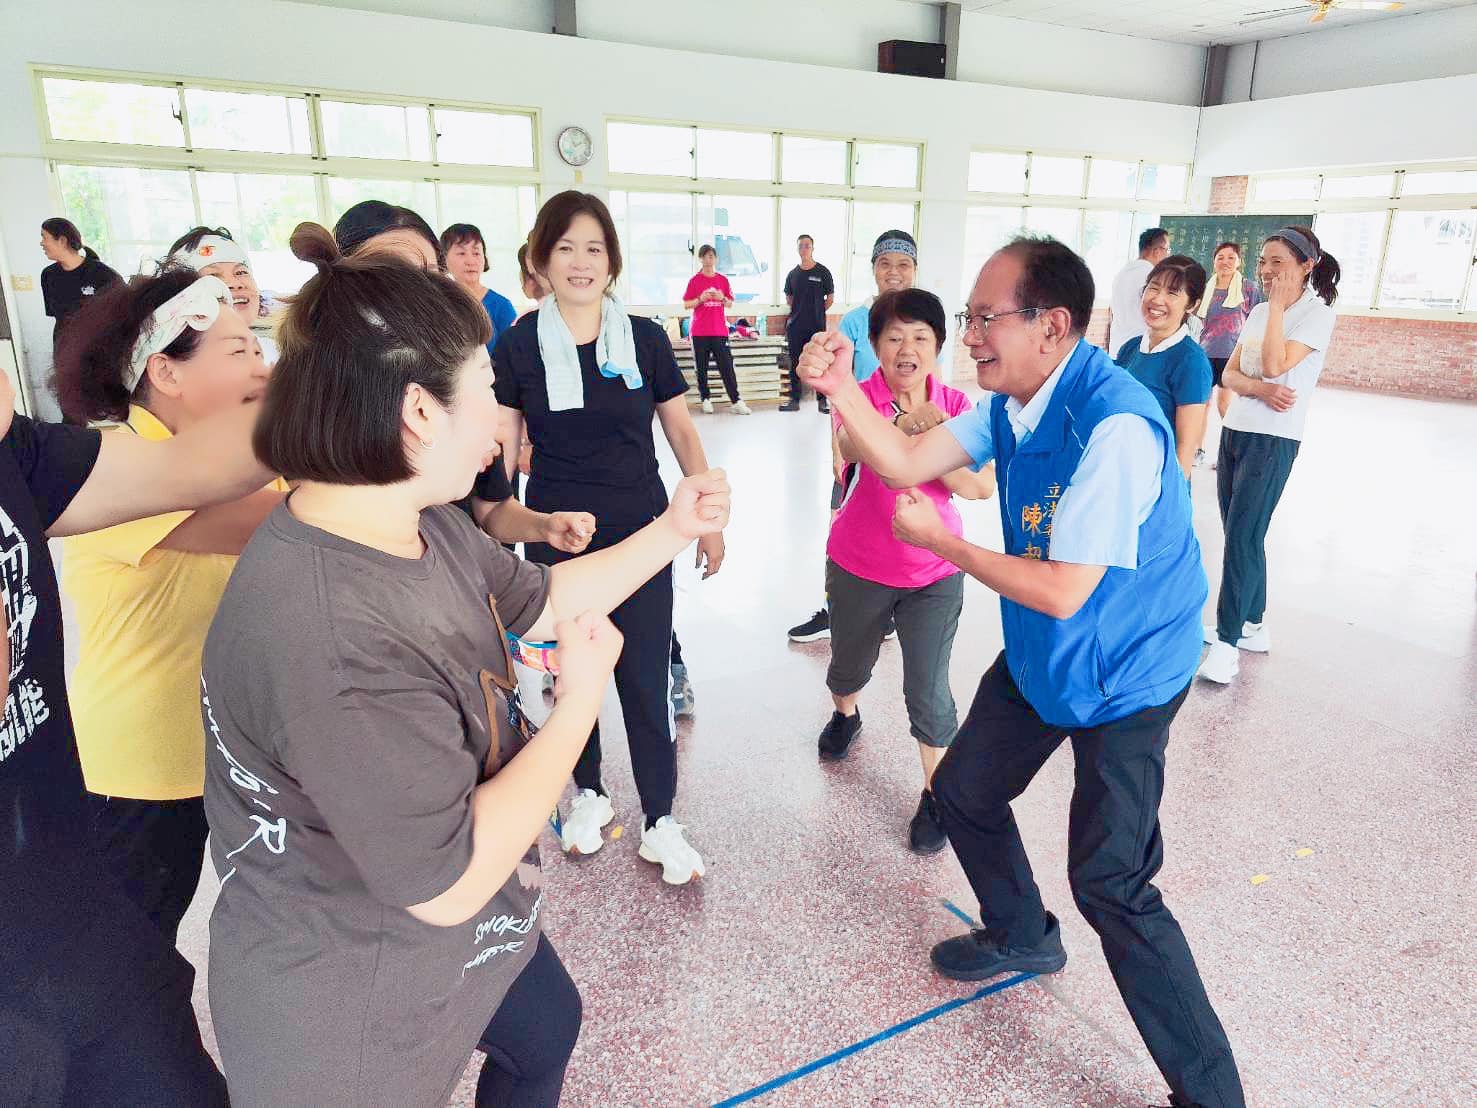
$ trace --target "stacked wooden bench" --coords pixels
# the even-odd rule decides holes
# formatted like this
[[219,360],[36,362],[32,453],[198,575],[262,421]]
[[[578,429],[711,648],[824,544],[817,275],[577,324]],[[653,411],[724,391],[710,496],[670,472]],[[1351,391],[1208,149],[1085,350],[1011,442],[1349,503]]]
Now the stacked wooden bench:
[[[788,397],[788,371],[781,365],[788,366],[788,352],[785,339],[779,335],[753,339],[731,339],[730,343],[738,385],[742,399],[751,405],[758,403],[781,402]],[[692,346],[688,340],[682,340],[673,344],[678,364],[684,376],[692,387],[687,395],[691,406],[700,403]],[[710,392],[716,403],[727,401],[720,374],[711,362],[708,377]]]

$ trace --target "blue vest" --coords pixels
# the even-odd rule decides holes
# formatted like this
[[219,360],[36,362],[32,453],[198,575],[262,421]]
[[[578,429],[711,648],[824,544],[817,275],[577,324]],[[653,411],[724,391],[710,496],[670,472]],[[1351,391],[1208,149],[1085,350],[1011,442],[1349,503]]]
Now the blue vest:
[[1083,607],[1069,619],[1059,620],[1001,597],[1006,663],[1021,693],[1045,722],[1062,727],[1086,727],[1108,722],[1169,701],[1191,680],[1202,651],[1201,612],[1209,590],[1193,526],[1189,489],[1176,458],[1174,435],[1151,393],[1098,349],[1079,340],[1036,429],[1019,449],[1005,409],[1005,395],[992,398],[991,418],[1006,553],[1017,556],[1046,558],[1057,501],[1070,483],[1093,430],[1104,418],[1121,413],[1135,413],[1149,422],[1165,447],[1160,496],[1139,531],[1137,569],[1110,567]]

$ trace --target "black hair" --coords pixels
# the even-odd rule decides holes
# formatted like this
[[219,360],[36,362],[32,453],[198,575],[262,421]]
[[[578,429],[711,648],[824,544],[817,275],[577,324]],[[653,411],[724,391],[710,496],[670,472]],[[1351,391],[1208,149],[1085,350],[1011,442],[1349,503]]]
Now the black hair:
[[1208,279],[1204,267],[1197,261],[1185,255],[1170,255],[1155,265],[1146,278],[1145,287],[1158,281],[1167,293],[1185,292],[1187,298],[1187,305],[1181,324],[1196,310],[1204,294]]
[[45,219],[41,224],[41,229],[53,238],[64,240],[70,249],[80,252],[83,248],[82,238],[78,229],[72,221],[60,217]]
[[431,246],[436,255],[438,267],[445,270],[445,257],[439,240],[425,220],[411,209],[377,200],[365,200],[352,206],[342,214],[334,226],[332,236],[340,253],[346,257],[353,256],[367,241],[389,230],[404,229],[420,234]]
[[1155,247],[1162,240],[1168,240],[1169,234],[1165,228],[1155,226],[1140,233],[1138,240],[1138,246],[1140,255]]
[[181,251],[192,251],[196,249],[205,236],[216,236],[234,242],[234,235],[225,227],[212,228],[203,226],[196,226],[176,240],[169,248],[161,265],[167,264],[170,257]]
[[916,241],[911,233],[901,229],[891,229],[883,232],[875,239],[873,248],[874,254],[878,244],[890,239],[895,239],[905,241],[913,247],[916,255],[917,245]]
[[483,272],[487,272],[490,267],[487,248],[483,234],[477,226],[469,223],[454,223],[446,228],[442,233],[439,240],[440,250],[443,255],[448,255],[453,247],[464,243],[475,242],[482,248],[484,257]]
[[1223,249],[1231,249],[1237,254],[1238,258],[1244,257],[1244,250],[1239,242],[1225,241],[1218,244],[1212,255],[1212,259]]
[[621,272],[623,262],[616,226],[607,206],[597,195],[572,190],[567,190],[552,197],[542,206],[528,240],[528,260],[531,271],[544,274],[556,244],[568,231],[575,219],[582,214],[591,216],[600,226],[605,239],[606,255],[609,261],[609,285],[613,287]]
[[947,333],[947,320],[944,306],[937,296],[927,290],[915,288],[889,290],[879,295],[874,302],[868,317],[869,338],[875,348],[886,327],[893,322],[918,323],[929,325],[936,338],[936,353],[943,349]]
[[698,248],[696,255],[699,259],[708,254],[712,254],[716,258],[717,252],[713,245],[705,243]]
[[[1341,268],[1336,258],[1323,250],[1321,244],[1311,228],[1299,225],[1290,225],[1289,229],[1297,232],[1307,239],[1318,253],[1319,257],[1308,279],[1317,294],[1327,305],[1332,306],[1338,296],[1337,287],[1341,278]],[[1301,247],[1287,238],[1275,233],[1265,241],[1276,241],[1285,245],[1299,262],[1311,260]]]
[[1072,334],[1085,334],[1091,320],[1095,291],[1092,275],[1085,261],[1063,243],[1049,236],[1022,235],[1011,240],[999,251],[1015,257],[1021,262],[1022,272],[1015,291],[1018,307],[1044,310],[1059,307],[1065,308],[1070,312]]
[[798,235],[796,240],[797,244],[802,240],[809,240],[814,246],[814,238],[809,234],[803,233]]

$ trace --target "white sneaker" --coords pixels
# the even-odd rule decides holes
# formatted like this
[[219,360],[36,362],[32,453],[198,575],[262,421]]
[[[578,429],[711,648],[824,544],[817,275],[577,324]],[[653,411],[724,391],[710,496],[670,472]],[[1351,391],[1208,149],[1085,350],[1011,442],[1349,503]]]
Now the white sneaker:
[[704,414],[713,414],[714,410],[714,406],[711,400],[707,399],[701,400],[701,409]]
[[[1264,623],[1255,624],[1247,621],[1243,626],[1241,636],[1236,645],[1238,649],[1259,653],[1268,653],[1270,649],[1270,635],[1269,630]],[[1213,644],[1219,640],[1216,628],[1212,625],[1203,625],[1203,639],[1206,644]]]
[[662,880],[672,886],[685,884],[692,879],[704,876],[705,868],[701,855],[684,839],[684,827],[668,816],[660,818],[650,829],[644,828],[638,854],[642,859],[663,866]]
[[1229,684],[1239,673],[1239,654],[1236,647],[1218,640],[1211,644],[1203,662],[1198,671],[1196,676],[1221,684]]
[[732,414],[747,416],[753,413],[746,403],[741,400],[732,405],[730,409]]
[[582,789],[573,800],[561,827],[561,847],[567,853],[579,855],[590,855],[599,851],[604,844],[602,829],[614,820],[614,812],[609,798],[588,789]]

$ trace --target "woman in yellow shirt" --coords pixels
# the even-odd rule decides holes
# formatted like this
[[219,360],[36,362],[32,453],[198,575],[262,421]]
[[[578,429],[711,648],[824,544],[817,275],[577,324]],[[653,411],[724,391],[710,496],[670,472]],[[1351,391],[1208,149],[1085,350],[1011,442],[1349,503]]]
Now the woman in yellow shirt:
[[[281,501],[287,487],[276,484],[250,496],[212,508],[148,517],[63,541],[62,578],[80,629],[80,657],[70,683],[73,716],[92,815],[94,841],[128,893],[172,942],[199,880],[207,831],[202,799],[205,756],[198,687],[203,641],[233,565],[260,521]],[[108,433],[164,440],[216,413],[262,397],[269,376],[259,343],[230,304],[230,292],[218,278],[178,268],[119,287],[77,324],[57,353],[55,385],[63,411],[74,422],[109,421],[120,425]]]

